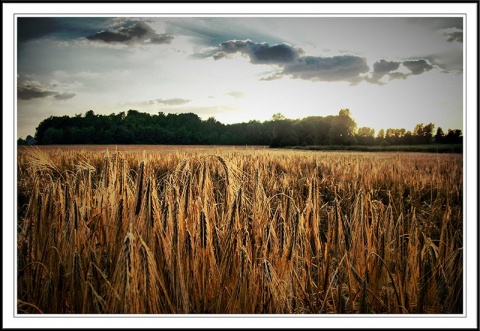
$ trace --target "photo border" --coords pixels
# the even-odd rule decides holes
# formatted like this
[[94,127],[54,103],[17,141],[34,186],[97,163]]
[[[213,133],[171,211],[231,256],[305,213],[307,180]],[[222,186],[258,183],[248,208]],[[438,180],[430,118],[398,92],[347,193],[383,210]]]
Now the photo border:
[[[3,196],[4,306],[4,327],[72,327],[138,328],[139,324],[143,328],[214,327],[305,328],[381,328],[398,327],[453,328],[469,328],[478,327],[478,270],[478,186],[477,142],[478,134],[478,2],[473,3],[329,3],[325,4],[315,3],[266,4],[188,3],[147,4],[143,3],[122,4],[68,3],[3,3],[3,69],[3,179]],[[164,14],[184,16],[229,15],[266,15],[312,15],[318,13],[331,16],[368,15],[380,16],[417,15],[444,15],[465,14],[464,63],[464,81],[466,88],[464,94],[464,169],[465,201],[464,216],[465,224],[464,239],[467,243],[464,259],[464,285],[468,284],[468,290],[464,287],[465,313],[463,317],[444,315],[412,315],[402,316],[341,315],[275,316],[243,315],[188,316],[156,315],[81,315],[15,316],[16,304],[15,270],[11,265],[16,265],[15,242],[11,236],[16,233],[15,222],[10,222],[16,219],[16,162],[16,87],[15,52],[16,48],[14,15],[60,15],[69,14],[73,16],[98,14],[102,16],[150,16],[152,11]]]

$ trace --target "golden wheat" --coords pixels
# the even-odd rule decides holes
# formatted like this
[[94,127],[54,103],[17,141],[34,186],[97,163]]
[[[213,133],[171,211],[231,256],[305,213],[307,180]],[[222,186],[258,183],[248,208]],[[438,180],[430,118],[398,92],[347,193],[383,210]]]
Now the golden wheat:
[[461,313],[463,308],[463,168],[461,155],[408,153],[353,153],[285,151],[231,148],[178,148],[143,146],[127,148],[99,148],[23,147],[18,150],[17,213],[17,310],[21,313],[149,314],[206,313],[229,314],[372,313]]

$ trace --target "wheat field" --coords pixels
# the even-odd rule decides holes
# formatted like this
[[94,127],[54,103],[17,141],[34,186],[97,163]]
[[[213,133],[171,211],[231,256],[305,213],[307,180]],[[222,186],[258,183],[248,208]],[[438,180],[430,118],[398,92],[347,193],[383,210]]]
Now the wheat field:
[[462,156],[457,154],[331,152],[292,151],[257,148],[138,146],[81,146],[19,147],[17,158],[17,312],[21,314],[444,314],[463,313],[463,173]]

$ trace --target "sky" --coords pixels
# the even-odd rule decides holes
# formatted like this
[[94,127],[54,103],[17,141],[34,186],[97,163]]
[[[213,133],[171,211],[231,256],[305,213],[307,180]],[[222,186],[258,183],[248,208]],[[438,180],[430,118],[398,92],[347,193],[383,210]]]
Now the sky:
[[39,123],[49,116],[72,116],[92,110],[97,114],[110,114],[134,109],[152,114],[194,112],[204,119],[212,117],[225,124],[269,120],[276,112],[293,119],[315,116],[337,115],[341,109],[348,108],[358,127],[370,127],[375,129],[402,128],[413,131],[416,124],[431,122],[445,130],[463,128],[463,16],[452,17],[328,16],[303,15],[286,17],[253,15],[248,17],[228,16],[155,16],[149,17],[23,16],[17,17],[17,70],[16,74],[17,96],[17,137],[33,136]]

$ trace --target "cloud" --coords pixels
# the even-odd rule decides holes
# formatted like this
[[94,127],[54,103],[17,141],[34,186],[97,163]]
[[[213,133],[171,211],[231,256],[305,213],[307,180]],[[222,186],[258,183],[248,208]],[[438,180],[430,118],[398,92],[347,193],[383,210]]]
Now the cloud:
[[45,37],[51,37],[59,39],[70,40],[82,37],[88,34],[94,33],[96,31],[109,24],[112,19],[103,17],[28,17],[17,17],[17,37],[19,44],[30,40],[39,39]]
[[331,57],[326,57],[304,56],[304,51],[300,48],[289,45],[284,43],[271,46],[267,43],[255,43],[250,40],[232,40],[221,43],[218,47],[218,52],[213,55],[213,58],[217,60],[228,57],[231,54],[240,53],[248,57],[251,64],[270,64],[282,67],[284,69],[260,80],[271,80],[278,79],[285,75],[295,78],[316,81],[349,81],[353,83],[361,80],[359,75],[369,71],[369,67],[366,62],[365,58],[352,55],[343,55]]
[[[371,77],[365,77],[365,81],[373,84],[384,85],[385,83],[380,81],[386,74],[389,78],[389,80],[405,79],[412,75],[419,75],[429,71],[435,67],[430,64],[431,61],[427,62],[427,59],[407,60],[402,62],[392,61],[387,61],[383,59],[374,63],[373,68],[373,72]],[[410,71],[408,73],[397,71],[400,67],[402,65]]]
[[[383,77],[398,69],[401,63],[402,62],[391,61],[387,61],[383,59],[379,61],[378,61],[373,64],[373,72],[371,77],[366,77],[365,79],[366,81],[371,83],[380,85],[384,85],[384,83],[379,81],[383,78]],[[390,76],[391,80],[395,75],[394,74],[394,76]]]
[[412,75],[418,75],[433,69],[433,65],[432,67],[426,60],[422,59],[418,60],[413,60],[403,61],[402,64],[410,70]]
[[19,17],[17,23],[17,38],[20,43],[35,39],[46,37],[53,38],[59,40],[66,40],[83,39],[86,35],[88,40],[109,43],[122,43],[133,44],[137,43],[148,44],[168,44],[173,40],[173,36],[168,34],[160,34],[155,32],[146,22],[127,18],[91,17]]
[[[37,82],[33,81],[31,82],[27,82],[19,84],[17,90],[17,98],[21,100],[28,100],[42,98],[52,97],[56,100],[60,101],[64,101],[72,98],[76,96],[76,93],[66,92],[62,92],[56,91],[48,86],[46,87]],[[50,86],[51,87],[56,87],[55,83],[54,85]]]
[[386,74],[390,72],[398,69],[400,65],[400,62],[391,61],[387,61],[382,59],[382,60],[376,62],[373,66],[373,74],[382,77]]
[[390,77],[390,80],[401,79],[406,79],[411,74],[407,74],[400,72],[392,72],[387,75]]
[[463,31],[459,31],[455,32],[449,33],[444,34],[448,37],[447,41],[450,42],[458,42],[462,43],[463,41]]
[[154,101],[158,104],[162,104],[170,106],[181,105],[185,104],[190,102],[192,100],[186,99],[177,98],[174,98],[170,99],[157,99]]
[[173,36],[166,34],[157,34],[149,25],[144,22],[138,21],[128,22],[127,21],[126,26],[122,26],[116,29],[103,30],[92,35],[87,36],[86,38],[91,41],[97,41],[107,43],[137,44],[169,44],[173,40]]
[[255,43],[250,40],[230,40],[220,44],[218,47],[218,52],[213,55],[213,58],[217,60],[228,56],[228,54],[240,53],[249,57],[251,63],[256,64],[278,64],[287,63],[293,61],[303,54],[303,50],[284,43],[285,44],[278,44],[271,46],[267,43]]
[[34,86],[30,86],[26,85],[27,86],[19,86],[17,90],[17,97],[22,100],[29,100],[37,98],[43,98],[55,95],[57,94],[56,92],[42,89]]
[[276,72],[269,75],[270,76],[263,77],[259,80],[265,81],[269,81],[276,80],[283,78],[282,72]]
[[463,57],[455,50],[451,50],[451,51],[434,54],[429,55],[424,57],[432,65],[441,69],[445,72],[452,72],[459,73],[463,71]]
[[299,58],[293,63],[286,65],[282,73],[291,77],[315,81],[327,81],[331,82],[338,81],[348,81],[354,83],[361,81],[360,75],[368,72],[370,69],[365,58],[352,55],[339,55],[341,56],[325,57],[320,57],[308,56]]
[[[261,78],[262,81],[269,81],[279,79],[285,76],[293,78],[314,81],[336,82],[344,81],[356,84],[364,81],[374,84],[383,85],[382,78],[388,76],[390,80],[405,79],[412,75],[420,75],[433,69],[432,61],[427,58],[401,61],[390,61],[382,59],[373,64],[373,70],[370,75],[366,75],[371,70],[365,57],[348,54],[328,57],[316,56],[306,56],[301,48],[295,47],[285,43],[271,46],[267,43],[256,43],[248,40],[231,40],[223,42],[216,49],[208,49],[208,53],[216,60],[228,58],[233,54],[239,53],[247,57],[252,64],[268,64],[275,65],[281,69]],[[401,65],[407,69],[407,73],[398,71]]]
[[63,93],[58,93],[53,96],[56,100],[64,101],[72,98],[76,96],[76,93],[71,93],[65,92]]

